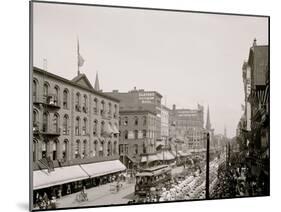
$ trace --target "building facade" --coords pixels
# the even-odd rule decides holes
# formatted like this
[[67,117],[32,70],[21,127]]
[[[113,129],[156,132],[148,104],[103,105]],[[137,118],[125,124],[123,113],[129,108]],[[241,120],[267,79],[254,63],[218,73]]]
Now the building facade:
[[114,91],[110,92],[105,93],[115,98],[120,100],[120,111],[137,110],[147,110],[152,112],[156,114],[156,125],[155,138],[157,139],[161,139],[161,103],[162,95],[155,91],[146,91],[142,89],[138,89],[134,88],[134,89],[128,92],[122,92],[122,93],[117,90],[112,90]]
[[168,139],[169,135],[169,117],[170,109],[163,105],[161,107],[161,139],[164,141]]
[[182,145],[189,149],[185,149],[182,151],[187,151],[200,150],[204,148],[204,110],[203,106],[199,105],[197,109],[176,109],[176,105],[173,105],[173,109],[170,111],[169,116],[169,124],[170,136],[174,137],[174,138],[179,140],[184,141],[185,145]]
[[140,164],[141,156],[143,154],[149,154],[155,152],[156,140],[156,117],[157,119],[156,113],[150,111],[140,110],[132,110],[128,111],[120,111],[120,120],[119,124],[120,128],[120,137],[119,144],[120,160],[130,169]]
[[[56,182],[56,177],[62,176],[62,173],[55,175],[62,170],[57,171],[57,167],[64,167],[65,170],[73,169],[78,170],[77,165],[85,164],[85,170],[87,170],[87,165],[92,166],[93,164],[114,161],[121,170],[125,169],[119,160],[119,152],[118,148],[119,144],[119,101],[116,99],[94,89],[85,74],[79,74],[73,80],[68,80],[51,73],[35,67],[33,70],[32,83],[33,119],[32,123],[33,127],[33,150],[34,190],[45,188],[55,185],[62,185],[65,180],[61,179],[61,184]],[[43,179],[41,175],[42,170],[50,169],[49,163],[52,167],[52,176]],[[68,179],[67,182],[76,182],[75,177],[73,175],[73,179]],[[87,178],[91,178],[91,171],[89,171]],[[71,178],[71,173],[64,173]],[[42,179],[46,181],[43,186]]]

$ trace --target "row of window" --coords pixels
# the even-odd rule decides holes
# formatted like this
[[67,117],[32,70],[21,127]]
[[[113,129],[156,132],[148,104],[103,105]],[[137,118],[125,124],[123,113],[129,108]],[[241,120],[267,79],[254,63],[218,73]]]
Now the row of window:
[[[82,134],[81,131],[81,120],[79,116],[77,116],[75,120],[75,135],[79,136],[80,135],[87,135],[88,133],[88,121],[86,117],[83,118],[82,123]],[[67,136],[70,132],[69,131],[69,117],[66,113],[63,118],[62,127],[62,134]],[[49,123],[49,113],[44,111],[43,116],[43,124],[42,131],[45,132],[50,132]],[[59,114],[55,113],[53,117],[52,123],[52,127],[51,129],[55,132],[60,132],[59,123]],[[33,112],[33,124],[34,130],[39,130],[38,114],[35,109]],[[93,135],[98,135],[98,120],[94,120],[93,129]],[[101,134],[105,133],[105,122],[101,120],[100,130]],[[113,129],[112,123],[110,122],[108,123],[110,128]],[[115,128],[118,129],[117,123],[115,123]],[[113,133],[116,135],[116,132]]]
[[[136,115],[133,120],[134,125],[137,126],[140,124],[143,124],[141,125],[146,126],[147,124],[147,117],[145,116],[142,117],[140,121],[139,120],[139,119]],[[129,124],[129,120],[128,117],[122,117],[124,118],[120,118],[119,121],[119,125],[127,126]]]
[[[50,98],[49,88],[50,86],[46,81],[43,86],[43,97],[45,101],[48,101],[45,103],[50,103],[51,100],[53,105],[60,105],[59,90],[59,86],[56,85],[54,88],[55,93],[52,95],[52,99],[50,100],[49,96]],[[75,110],[79,112],[83,112],[87,113],[88,111],[88,101],[87,94],[83,95],[83,103],[81,107],[81,95],[78,91],[75,96]],[[62,102],[63,109],[69,109],[69,93],[68,89],[64,89],[63,92],[63,104]],[[112,104],[110,101],[108,104],[108,113],[109,115],[113,114],[114,118],[116,118],[118,113],[117,106],[115,103],[112,109]],[[33,89],[32,87],[33,95],[33,100],[37,102],[37,97],[38,83],[36,79],[34,79],[33,82]],[[105,103],[103,99],[100,103],[100,114],[102,115],[106,115],[106,112]],[[96,114],[98,113],[99,105],[99,101],[96,97],[93,102],[94,104],[93,109]]]
[[[99,157],[110,156],[118,154],[117,149],[117,141],[112,142],[108,141],[107,145],[107,149],[105,149],[105,142],[103,141],[100,142],[96,140],[93,143],[93,150],[88,153],[88,156],[86,153],[88,142],[89,141],[85,140],[81,143],[82,142],[78,139],[75,143],[74,152],[74,158],[85,158],[86,156],[91,157]],[[42,142],[40,151],[38,147],[37,148],[38,143],[35,139],[33,142],[33,161],[36,161],[38,152],[39,151],[41,155],[41,158],[47,158],[47,146],[51,144],[47,141]],[[58,160],[59,141],[55,140],[49,148],[50,153],[52,161],[53,160]],[[67,160],[69,158],[68,153],[69,155],[69,142],[66,138],[62,144],[60,151],[61,153],[61,157],[63,160]]]

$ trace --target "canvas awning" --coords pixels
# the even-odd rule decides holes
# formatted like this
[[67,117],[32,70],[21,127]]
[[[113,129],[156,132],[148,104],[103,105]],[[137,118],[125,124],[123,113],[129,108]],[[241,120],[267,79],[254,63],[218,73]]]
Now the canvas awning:
[[105,175],[122,171],[126,170],[126,167],[118,160],[114,160],[110,161],[107,161],[99,162],[88,164],[82,164],[81,166],[86,173],[91,177],[97,177]]
[[59,185],[66,183],[77,181],[85,179],[89,177],[86,172],[83,171],[80,166],[76,165],[72,166],[55,168],[54,171],[48,172],[48,169],[33,171],[33,189],[35,190],[52,186]]
[[151,162],[159,160],[158,156],[155,154],[152,154],[148,155],[143,155],[141,158],[141,162]]
[[165,152],[162,151],[157,153],[158,160],[171,160],[175,159],[175,156],[169,151],[163,151]]

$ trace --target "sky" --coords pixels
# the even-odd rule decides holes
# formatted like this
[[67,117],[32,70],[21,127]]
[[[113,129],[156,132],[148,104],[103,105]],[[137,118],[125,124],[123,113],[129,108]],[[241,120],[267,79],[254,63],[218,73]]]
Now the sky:
[[103,91],[119,90],[121,92],[126,92],[134,88],[157,91],[163,96],[162,103],[171,108],[174,103],[177,108],[196,108],[198,103],[205,106],[205,118],[208,105],[210,109],[210,119],[216,134],[224,132],[225,125],[228,137],[234,137],[236,128],[242,114],[241,104],[243,104],[244,94],[242,78],[242,63],[248,59],[249,51],[255,37],[258,45],[268,45],[268,18],[258,17],[209,14],[195,13],[116,8],[39,3],[34,3],[33,12],[33,61],[35,67],[46,68],[50,72],[68,79],[74,78],[77,74],[77,38],[79,38],[80,53],[86,62],[79,70],[86,75],[90,81],[94,85],[96,73],[98,73],[100,86]]

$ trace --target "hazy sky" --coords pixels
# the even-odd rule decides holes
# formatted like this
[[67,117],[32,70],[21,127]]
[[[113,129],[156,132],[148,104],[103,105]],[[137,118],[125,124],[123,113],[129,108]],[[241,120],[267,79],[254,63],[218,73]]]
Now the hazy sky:
[[196,108],[198,103],[203,104],[206,110],[209,104],[211,121],[216,133],[223,133],[224,124],[227,128],[228,137],[234,136],[237,124],[242,114],[241,107],[243,102],[242,63],[248,58],[249,50],[255,37],[259,45],[268,45],[268,23],[267,18],[190,13],[112,8],[35,3],[34,8],[34,65],[43,68],[43,59],[47,59],[48,71],[71,80],[77,73],[77,36],[79,36],[81,54],[86,61],[80,71],[85,73],[93,85],[96,73],[98,71],[101,88],[105,91],[116,89],[120,91],[129,91],[134,87],[157,91],[163,95],[162,103],[165,104],[165,97],[168,108],[175,104],[179,108]]

